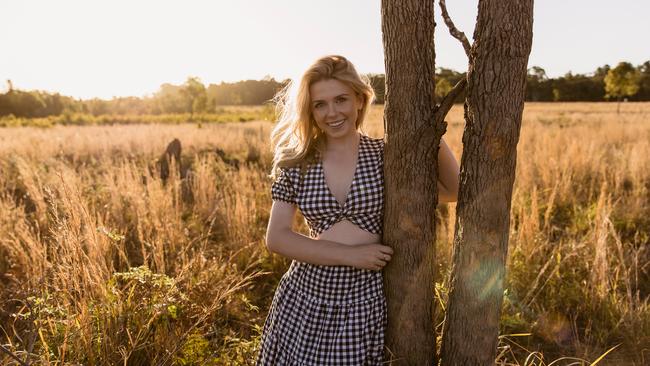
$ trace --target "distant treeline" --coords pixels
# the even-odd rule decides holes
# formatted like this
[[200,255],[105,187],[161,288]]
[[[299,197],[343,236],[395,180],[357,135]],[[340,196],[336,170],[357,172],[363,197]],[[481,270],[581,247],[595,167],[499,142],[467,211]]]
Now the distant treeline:
[[[108,100],[97,99],[81,100],[58,94],[39,91],[25,91],[13,89],[11,81],[7,81],[8,91],[0,96],[0,117],[9,115],[26,118],[56,116],[65,112],[90,114],[96,116],[109,114],[130,115],[151,115],[185,113],[192,115],[196,113],[212,113],[226,105],[259,105],[269,102],[276,92],[282,88],[288,81],[277,81],[272,78],[226,83],[204,85],[198,78],[190,77],[183,85],[163,84],[156,93],[148,97],[119,97]],[[650,101],[650,60],[637,66],[623,61],[613,68],[607,65],[598,68],[595,72],[586,75],[569,73],[564,76],[556,78],[548,78],[544,69],[534,66],[528,70],[526,101],[599,101],[627,99],[631,101]],[[436,96],[439,100],[466,74],[439,67],[436,77]],[[384,103],[385,76],[381,74],[368,74],[369,78],[377,96],[376,102],[380,104]],[[465,99],[462,94],[459,100]]]

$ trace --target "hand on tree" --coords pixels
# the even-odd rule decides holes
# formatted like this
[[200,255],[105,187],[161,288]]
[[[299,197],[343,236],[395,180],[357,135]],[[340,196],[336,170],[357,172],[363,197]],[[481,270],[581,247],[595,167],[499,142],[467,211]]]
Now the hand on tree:
[[356,245],[350,246],[348,261],[349,265],[359,269],[380,270],[392,259],[393,250],[391,247],[381,244],[364,244],[360,245]]

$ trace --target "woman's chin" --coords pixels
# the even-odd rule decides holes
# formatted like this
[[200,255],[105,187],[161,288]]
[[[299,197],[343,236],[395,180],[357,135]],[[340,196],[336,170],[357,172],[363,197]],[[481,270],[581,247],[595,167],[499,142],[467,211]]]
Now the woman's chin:
[[325,135],[326,135],[328,139],[343,139],[348,137],[352,135],[354,135],[355,131],[351,126],[341,126],[343,127],[335,128],[327,128],[325,131]]

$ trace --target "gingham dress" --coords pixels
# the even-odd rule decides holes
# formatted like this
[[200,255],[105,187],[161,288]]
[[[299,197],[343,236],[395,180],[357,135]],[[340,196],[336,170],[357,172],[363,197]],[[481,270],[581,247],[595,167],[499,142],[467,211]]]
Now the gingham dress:
[[[384,333],[387,321],[385,297],[383,291],[383,280],[381,272],[345,266],[329,266],[315,265],[293,260],[289,269],[280,280],[263,328],[260,351],[257,358],[257,366],[275,365],[280,366],[311,365],[380,365],[383,359]],[[305,218],[310,230],[310,236],[315,237],[341,220],[345,219],[372,233],[381,234],[383,217],[383,140],[361,135],[356,170],[346,201],[342,206],[332,194],[325,181],[320,155],[316,153],[316,162],[308,165],[302,174],[298,167],[282,169],[277,179],[272,186],[272,199],[296,204]]]

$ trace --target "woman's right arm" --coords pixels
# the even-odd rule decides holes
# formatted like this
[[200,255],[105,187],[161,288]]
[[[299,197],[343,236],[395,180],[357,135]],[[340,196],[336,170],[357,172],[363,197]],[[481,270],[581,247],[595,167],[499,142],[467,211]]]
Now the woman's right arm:
[[273,201],[266,237],[266,246],[270,251],[288,258],[307,263],[318,265],[327,265],[331,266],[338,265],[352,266],[360,268],[377,270],[383,268],[390,259],[393,250],[389,247],[379,244],[371,244],[356,246],[352,246],[325,240],[316,240],[294,232],[292,226],[297,207],[289,203],[280,201]]

